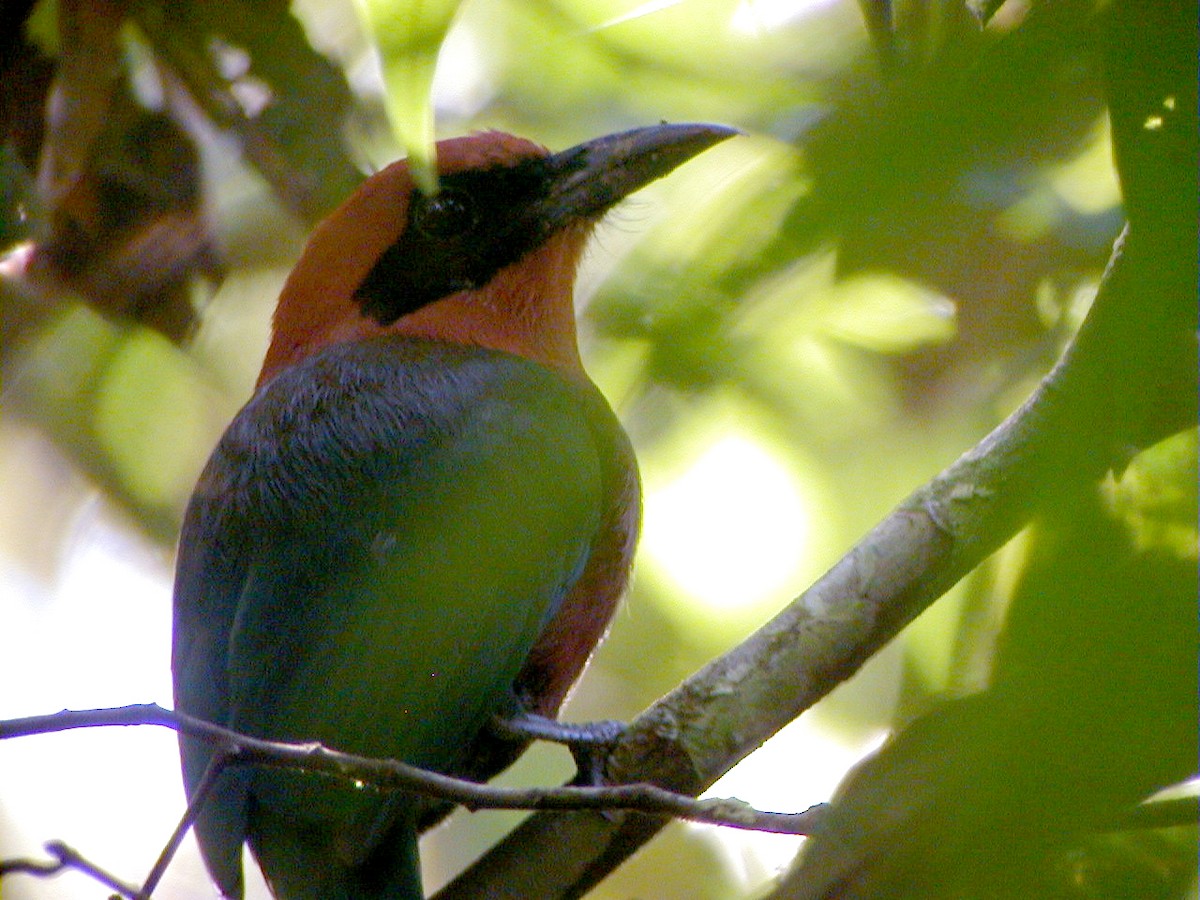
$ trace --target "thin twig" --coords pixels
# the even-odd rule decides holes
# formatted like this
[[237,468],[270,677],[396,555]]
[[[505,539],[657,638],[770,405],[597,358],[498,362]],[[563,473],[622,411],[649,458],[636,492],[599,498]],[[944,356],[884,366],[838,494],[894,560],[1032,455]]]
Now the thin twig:
[[228,762],[228,755],[223,753],[215,753],[212,758],[175,829],[143,883],[142,892],[149,897],[157,887],[187,833],[194,824],[204,804]]
[[25,858],[14,858],[12,859],[0,859],[0,877],[10,874],[21,873],[34,875],[40,877],[49,877],[59,874],[67,868],[60,858],[53,861],[37,860]]
[[73,848],[60,841],[51,841],[44,844],[44,849],[54,860],[48,861],[19,858],[0,861],[0,877],[18,873],[30,874],[42,878],[53,877],[70,870],[79,871],[128,900],[149,900],[149,894],[121,880],[89,860]]
[[[698,799],[646,783],[630,783],[593,787],[573,786],[526,788],[509,788],[478,783],[429,771],[397,761],[368,758],[337,751],[316,743],[294,744],[266,740],[248,736],[154,704],[143,704],[114,708],[62,711],[57,713],[0,722],[0,739],[86,727],[158,725],[204,738],[226,749],[224,765],[255,765],[291,768],[369,785],[381,790],[402,790],[446,800],[470,809],[575,810],[626,810],[670,816],[733,828],[792,834],[808,834],[820,816],[820,806],[798,813],[763,812],[735,799]],[[184,831],[191,822],[186,814],[180,826]],[[162,876],[156,864],[151,876]]]

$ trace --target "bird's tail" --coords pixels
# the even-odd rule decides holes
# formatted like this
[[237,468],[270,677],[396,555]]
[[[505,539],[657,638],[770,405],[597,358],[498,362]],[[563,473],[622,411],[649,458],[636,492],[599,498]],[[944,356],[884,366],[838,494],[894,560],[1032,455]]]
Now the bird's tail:
[[386,834],[360,862],[346,862],[354,854],[328,830],[259,808],[253,818],[250,845],[275,896],[280,900],[423,900],[415,822],[411,816],[401,816],[390,825]]

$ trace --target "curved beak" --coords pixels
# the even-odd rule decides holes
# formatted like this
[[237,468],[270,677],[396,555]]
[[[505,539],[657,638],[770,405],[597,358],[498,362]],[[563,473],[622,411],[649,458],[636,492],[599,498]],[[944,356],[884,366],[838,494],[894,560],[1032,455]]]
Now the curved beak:
[[710,147],[743,132],[727,126],[695,123],[677,124],[662,123],[600,137],[551,155],[544,162],[548,191],[528,212],[542,220],[547,235],[572,220],[598,218],[618,202],[647,184],[665,175]]

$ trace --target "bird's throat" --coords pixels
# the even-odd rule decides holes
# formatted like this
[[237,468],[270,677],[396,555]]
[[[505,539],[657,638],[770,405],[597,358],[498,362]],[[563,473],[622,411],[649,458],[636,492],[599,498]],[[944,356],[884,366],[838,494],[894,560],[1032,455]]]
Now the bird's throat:
[[561,233],[520,261],[501,270],[488,284],[477,290],[458,293],[434,302],[383,329],[390,332],[472,345],[513,353],[555,369],[572,380],[586,379],[578,351],[573,298],[576,270],[589,229],[579,228]]

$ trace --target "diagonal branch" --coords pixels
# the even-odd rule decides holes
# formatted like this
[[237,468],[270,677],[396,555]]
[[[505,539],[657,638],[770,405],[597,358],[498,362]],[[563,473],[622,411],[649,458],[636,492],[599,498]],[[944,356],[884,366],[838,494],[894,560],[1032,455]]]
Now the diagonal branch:
[[[1121,468],[1133,452],[1195,422],[1195,339],[1193,290],[1162,265],[1154,237],[1125,232],[1117,245],[1087,320],[1063,357],[1025,404],[973,449],[898,506],[823,577],[745,642],[703,668],[635,719],[608,761],[608,774],[616,781],[650,782],[687,794],[697,794],[848,677],[931,603],[1012,536],[1038,511],[1066,492]],[[561,898],[581,896],[655,834],[668,819],[637,813],[599,815],[546,812],[533,816],[439,894],[438,900],[483,896]]]

